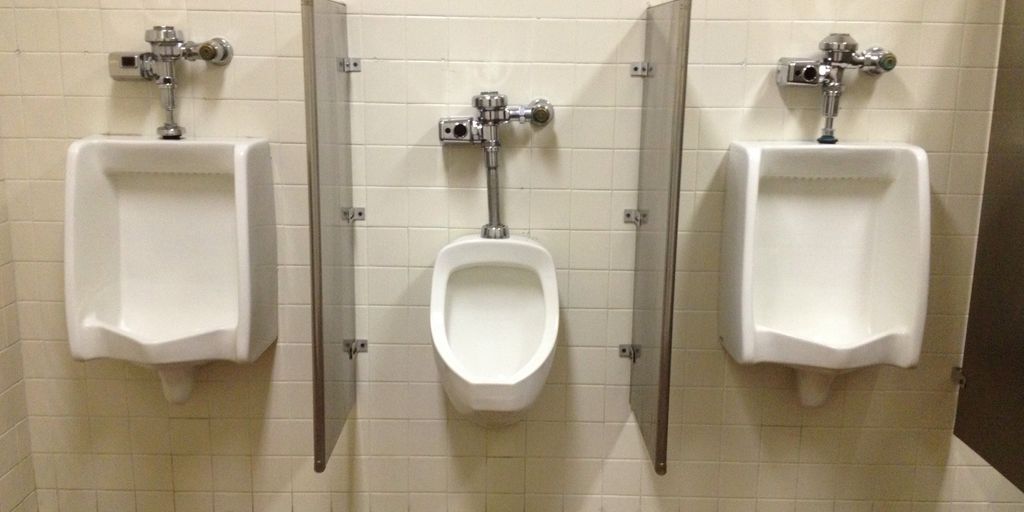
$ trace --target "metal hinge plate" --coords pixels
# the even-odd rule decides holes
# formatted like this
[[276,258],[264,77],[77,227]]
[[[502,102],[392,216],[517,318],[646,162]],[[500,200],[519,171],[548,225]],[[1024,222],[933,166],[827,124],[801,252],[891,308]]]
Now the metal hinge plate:
[[653,69],[653,65],[648,62],[635,62],[630,65],[630,75],[634,77],[647,77],[652,73]]
[[639,209],[625,209],[623,215],[623,222],[627,224],[633,224],[639,227],[648,221],[648,211]]
[[368,352],[368,341],[364,339],[350,339],[344,341],[344,347],[348,354],[349,359],[354,359],[357,353],[363,353]]
[[338,62],[338,72],[352,73],[361,72],[362,67],[361,63],[361,59],[357,58],[339,58],[337,62]]
[[366,215],[365,208],[361,207],[346,207],[342,209],[342,218],[348,223],[353,223],[357,221],[362,221],[366,219]]
[[966,387],[967,379],[962,367],[957,366],[952,368],[950,376],[952,382],[962,389]]
[[641,351],[641,347],[636,344],[621,344],[618,346],[619,350],[619,357],[624,358],[630,359],[633,364],[640,356]]

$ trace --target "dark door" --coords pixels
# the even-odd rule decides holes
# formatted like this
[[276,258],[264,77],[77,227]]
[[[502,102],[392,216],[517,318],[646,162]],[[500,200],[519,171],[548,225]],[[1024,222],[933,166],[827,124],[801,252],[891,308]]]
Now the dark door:
[[1024,489],[1024,96],[1020,88],[1024,74],[1024,0],[1007,0],[991,135],[963,367],[967,385],[960,392],[954,433],[1018,487]]

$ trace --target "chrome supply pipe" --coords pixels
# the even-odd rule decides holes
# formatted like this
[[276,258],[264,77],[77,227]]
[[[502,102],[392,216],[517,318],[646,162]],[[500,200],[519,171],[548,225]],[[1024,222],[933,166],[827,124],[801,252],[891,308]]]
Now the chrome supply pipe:
[[500,149],[500,141],[486,141],[483,148],[485,155],[487,172],[488,224],[483,226],[481,235],[485,238],[509,238],[508,227],[501,222],[500,209],[500,204],[498,164]]
[[835,68],[834,74],[834,78],[828,77],[823,85],[822,104],[822,114],[825,118],[825,122],[819,142],[823,142],[821,139],[825,139],[837,141],[835,137],[834,123],[839,111],[840,98],[843,90],[842,80],[843,68]]
[[158,134],[164,139],[179,139],[184,133],[184,129],[177,124],[175,116],[177,79],[173,60],[157,60],[154,66],[157,75],[154,80],[160,92],[161,102],[162,107],[165,112],[165,123],[157,129]]

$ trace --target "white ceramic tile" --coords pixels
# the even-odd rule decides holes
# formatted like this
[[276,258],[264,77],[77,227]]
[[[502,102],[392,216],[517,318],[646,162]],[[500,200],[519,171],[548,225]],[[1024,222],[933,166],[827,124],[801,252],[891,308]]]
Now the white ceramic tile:
[[7,5],[0,16],[0,43],[0,50],[7,52],[12,52],[18,49],[16,21],[14,10]]
[[960,64],[960,58],[965,26],[957,24],[934,24],[926,23],[921,25],[921,39],[920,44],[921,48],[928,48],[931,50],[919,52],[920,65],[947,66],[955,66]]
[[962,61],[962,65],[973,67],[985,67],[989,68],[998,66],[998,51],[993,51],[994,48],[998,48],[1000,31],[1000,26],[993,24],[965,24],[964,29],[964,34],[962,54],[966,58]]
[[14,12],[18,49],[27,52],[51,52],[60,51],[59,28],[57,11],[52,9],[21,9]]
[[748,23],[744,21],[709,21],[704,23],[702,44],[703,56],[701,62],[709,64],[740,64],[746,62],[748,45]]
[[956,107],[960,110],[971,110],[984,111],[991,110],[995,88],[996,70],[982,69],[961,70],[957,90]]
[[706,12],[703,14],[709,19],[719,19],[742,20],[748,19],[751,0],[724,0],[722,1],[711,1],[707,3]]
[[959,22],[964,19],[965,7],[969,0],[951,0],[947,2],[937,3],[930,3],[924,11],[923,16],[924,21],[955,22]]
[[967,0],[964,21],[967,23],[1001,23],[1003,15],[1004,0]]
[[405,58],[412,60],[428,60],[432,61],[443,60],[448,57],[448,30],[449,20],[442,18],[409,17],[405,21]]
[[617,48],[629,29],[629,25],[623,22],[613,21],[583,21],[577,23],[575,50],[574,54],[576,62],[608,62],[617,60]]
[[579,23],[572,20],[541,19],[532,24],[531,51],[530,56],[532,61],[549,63],[558,62],[574,62],[575,41],[579,30]]

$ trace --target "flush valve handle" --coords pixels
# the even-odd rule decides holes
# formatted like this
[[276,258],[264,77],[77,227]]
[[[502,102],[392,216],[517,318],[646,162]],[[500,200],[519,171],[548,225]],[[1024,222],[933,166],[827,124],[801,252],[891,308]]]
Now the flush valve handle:
[[532,124],[540,126],[543,126],[549,123],[552,119],[554,115],[554,107],[547,99],[538,99],[531,102],[527,107],[529,114],[529,119]]
[[225,38],[216,37],[199,44],[196,52],[201,59],[215,65],[227,65],[231,60],[233,56],[233,50],[231,45]]
[[526,105],[513,105],[507,107],[510,119],[522,123],[530,123],[536,126],[545,126],[553,119],[554,113],[554,106],[546,99],[540,98],[532,101]]
[[892,52],[879,47],[873,47],[865,51],[863,57],[863,64],[862,71],[874,75],[879,75],[893,70],[896,66],[898,61],[896,55]]

